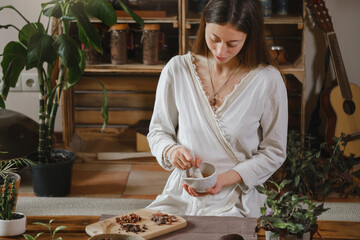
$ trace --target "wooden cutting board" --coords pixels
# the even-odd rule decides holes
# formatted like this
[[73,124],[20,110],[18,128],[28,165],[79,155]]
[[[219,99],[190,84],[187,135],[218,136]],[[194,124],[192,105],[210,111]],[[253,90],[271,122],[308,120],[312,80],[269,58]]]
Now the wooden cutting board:
[[[98,234],[107,233],[118,233],[131,235],[143,237],[145,239],[151,239],[186,227],[187,223],[185,219],[181,217],[177,216],[178,222],[173,222],[169,225],[163,224],[159,225],[151,220],[154,213],[160,213],[167,214],[156,210],[149,209],[145,209],[141,209],[130,212],[129,213],[117,216],[95,223],[86,226],[85,230],[88,235],[93,236]],[[133,213],[141,217],[143,219],[139,222],[134,224],[142,226],[144,223],[147,227],[147,230],[144,232],[135,233],[131,232],[126,232],[125,230],[121,230],[121,226],[116,222],[116,218],[120,218],[125,215],[129,215]]]

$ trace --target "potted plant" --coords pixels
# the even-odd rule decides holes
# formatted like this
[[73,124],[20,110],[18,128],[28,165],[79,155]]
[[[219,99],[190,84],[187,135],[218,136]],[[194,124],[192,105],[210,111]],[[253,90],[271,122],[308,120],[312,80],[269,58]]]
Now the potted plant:
[[[40,95],[39,106],[39,128],[38,151],[29,157],[37,163],[30,167],[35,196],[64,196],[70,193],[72,166],[75,158],[74,154],[68,151],[53,151],[52,140],[56,115],[62,92],[68,90],[78,83],[84,71],[86,63],[86,55],[81,45],[102,52],[101,38],[97,30],[89,21],[93,16],[109,27],[117,22],[117,15],[109,2],[105,0],[55,0],[46,3],[42,3],[39,18],[36,22],[31,22],[22,15],[14,6],[10,5],[0,7],[0,11],[6,10],[12,10],[25,21],[25,25],[20,29],[10,23],[6,25],[0,25],[0,28],[14,28],[19,32],[18,41],[10,41],[5,47],[2,55],[3,59],[1,63],[3,74],[3,85],[0,98],[0,107],[5,109],[5,101],[11,87],[15,87],[22,70],[37,69]],[[106,125],[108,117],[106,91],[104,86],[100,83],[104,93],[104,98],[102,108],[102,115],[104,119],[103,129]],[[79,43],[75,41],[69,31],[70,25],[73,21],[77,22]],[[122,8],[139,23],[142,23],[141,19],[131,11],[119,0],[118,1]],[[46,27],[40,22],[41,17],[48,17],[48,23]],[[49,29],[51,19],[56,19],[53,29]]]
[[311,201],[308,196],[296,194],[291,191],[283,191],[285,185],[291,182],[291,180],[284,180],[279,184],[272,181],[271,182],[276,188],[269,190],[261,186],[256,186],[257,191],[267,196],[263,207],[260,209],[262,214],[258,220],[257,230],[262,229],[271,233],[267,235],[267,239],[303,239],[304,234],[307,234],[309,240],[317,230],[317,217],[329,209],[324,208],[324,204],[322,203],[318,205]]
[[315,138],[308,134],[302,134],[292,130],[289,133],[287,139],[287,158],[282,166],[270,179],[279,183],[284,179],[294,180],[286,185],[286,190],[289,191],[300,194],[305,194],[311,197],[319,194],[320,188],[324,187],[325,183],[319,184],[328,171],[330,166],[329,162],[322,156],[325,145],[325,143],[318,144]]
[[26,218],[24,214],[16,212],[15,211],[18,194],[18,191],[20,183],[20,175],[14,172],[18,167],[32,164],[32,162],[27,159],[18,158],[20,159],[12,159],[8,160],[0,161],[0,183],[1,187],[0,204],[0,236],[12,236],[19,235],[25,232],[26,228]]
[[300,194],[304,194],[314,199],[324,200],[326,197],[335,192],[346,197],[351,196],[360,196],[360,187],[358,183],[360,182],[360,169],[355,166],[359,166],[360,159],[355,158],[352,154],[346,158],[343,153],[347,142],[345,133],[338,137],[334,137],[330,153],[325,147],[328,143],[320,141],[308,134],[301,134],[291,130],[288,135],[287,144],[287,157],[283,165],[276,173],[272,175],[271,180],[279,183],[284,179],[294,180],[286,185],[286,190]]

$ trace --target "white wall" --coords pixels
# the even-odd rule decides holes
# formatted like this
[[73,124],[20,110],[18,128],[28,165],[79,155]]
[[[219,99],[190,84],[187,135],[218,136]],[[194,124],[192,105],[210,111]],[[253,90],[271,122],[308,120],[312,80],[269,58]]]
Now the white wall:
[[[325,2],[331,16],[338,39],[349,81],[360,86],[360,46],[359,42],[360,36],[360,0],[326,0]],[[323,77],[323,62],[326,42],[323,34],[320,29],[316,27],[312,29],[307,27],[306,35],[306,117],[308,126],[311,113],[315,105]],[[37,119],[38,94],[30,92],[11,93],[7,102],[7,108],[25,113],[34,119]],[[40,7],[40,2],[47,2],[43,0],[0,0],[1,5],[13,4],[27,17],[36,21]],[[11,22],[19,26],[23,22],[13,11],[7,10],[3,10],[0,14],[0,24],[5,24]],[[0,53],[8,41],[16,38],[16,32],[12,30],[0,30]],[[61,112],[59,112],[55,127],[56,131],[61,131]]]
[[[39,102],[39,92],[10,92],[7,99],[6,103],[7,109],[8,109],[23,113],[38,122]],[[31,22],[36,22],[39,16],[41,8],[40,4],[49,1],[43,0],[0,0],[0,6],[12,5],[18,9],[22,14],[26,18]],[[14,11],[10,9],[3,9],[0,13],[0,24],[3,25],[10,23],[20,28],[24,25],[25,21]],[[0,53],[2,53],[4,48],[8,42],[13,40],[17,42],[17,37],[18,33],[13,27],[8,29],[0,29]],[[61,108],[59,108],[58,115],[55,124],[55,131],[62,131],[62,120]],[[40,19],[46,28],[47,18]],[[30,70],[26,72],[37,72],[34,70]],[[3,59],[0,57],[0,61]],[[1,72],[2,72],[1,66],[0,68]]]

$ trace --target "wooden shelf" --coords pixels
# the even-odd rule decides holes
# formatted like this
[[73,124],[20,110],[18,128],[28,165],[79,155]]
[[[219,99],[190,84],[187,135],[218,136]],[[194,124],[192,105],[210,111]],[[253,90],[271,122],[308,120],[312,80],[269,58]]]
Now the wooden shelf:
[[303,24],[303,20],[302,16],[294,15],[276,15],[276,14],[269,18],[264,18],[264,23],[267,24],[292,24],[301,25]]
[[[174,16],[158,17],[144,17],[142,18],[145,24],[146,23],[167,23],[176,24],[177,26],[178,20],[178,19],[176,15],[172,15]],[[118,17],[117,20],[118,23],[136,23],[132,18],[128,17]],[[91,22],[95,23],[99,23],[100,21],[100,20],[96,18],[92,18],[91,21]]]
[[165,65],[165,63],[163,63],[155,65],[148,65],[137,63],[133,63],[131,64],[117,65],[109,64],[105,64],[87,65],[86,70],[85,68],[85,73],[105,73],[109,74],[118,73],[134,73],[134,72],[138,74],[159,74]]
[[[264,18],[264,23],[267,24],[288,24],[303,25],[303,20],[302,16],[296,15],[276,15],[276,14],[269,18]],[[187,25],[188,24],[199,24],[200,22],[200,15],[196,14],[189,14],[190,18],[189,16],[186,20]]]

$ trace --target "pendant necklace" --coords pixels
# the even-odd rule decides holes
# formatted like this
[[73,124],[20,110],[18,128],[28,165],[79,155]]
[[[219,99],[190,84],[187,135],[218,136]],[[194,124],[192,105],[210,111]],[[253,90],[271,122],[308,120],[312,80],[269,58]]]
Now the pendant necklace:
[[209,75],[211,83],[213,94],[213,99],[211,100],[211,104],[213,108],[214,109],[217,102],[216,97],[218,93],[222,90],[229,81],[234,74],[238,69],[240,65],[240,61],[239,63],[235,70],[233,71],[229,77],[222,86],[217,92],[215,92],[213,83],[211,75],[210,65],[208,55],[207,53],[207,59]]

